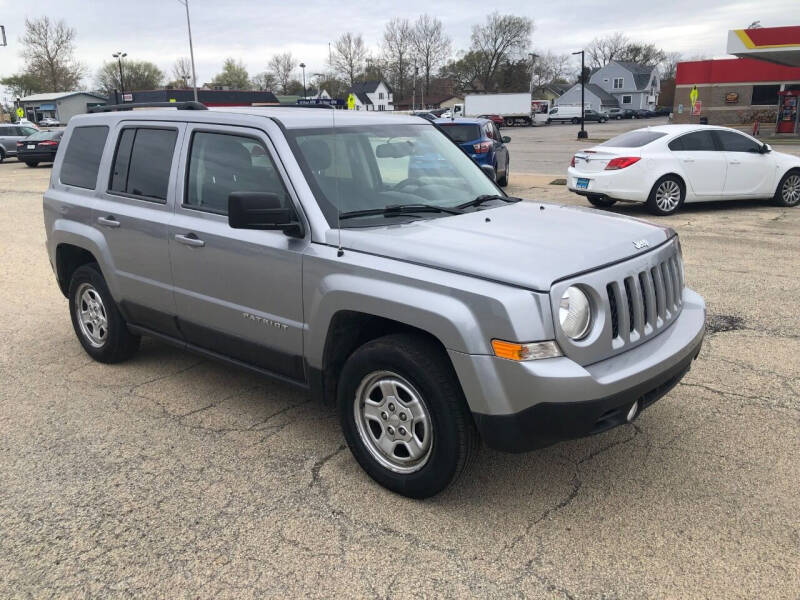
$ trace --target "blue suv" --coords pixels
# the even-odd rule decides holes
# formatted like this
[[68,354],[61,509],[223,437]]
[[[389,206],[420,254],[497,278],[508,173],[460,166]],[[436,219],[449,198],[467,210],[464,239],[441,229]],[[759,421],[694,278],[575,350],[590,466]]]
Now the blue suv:
[[458,118],[456,119],[438,119],[433,122],[438,126],[479,165],[490,165],[495,169],[497,182],[500,186],[507,187],[509,175],[509,152],[506,145],[511,141],[510,137],[502,136],[495,123],[488,119],[478,118]]

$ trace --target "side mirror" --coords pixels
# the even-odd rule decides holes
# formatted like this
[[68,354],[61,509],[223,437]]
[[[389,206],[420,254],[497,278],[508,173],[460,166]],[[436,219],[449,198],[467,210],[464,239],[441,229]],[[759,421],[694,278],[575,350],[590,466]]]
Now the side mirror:
[[761,149],[761,153],[765,153],[764,154],[771,152],[771,148],[768,144],[764,143],[766,144],[762,144]]
[[481,170],[483,171],[485,175],[493,181],[496,181],[496,171],[492,165],[480,165]]
[[501,138],[503,143],[509,143],[511,140],[512,139],[508,136],[504,136]]
[[276,194],[260,192],[232,192],[228,199],[228,216],[229,226],[234,229],[279,230],[291,237],[302,237],[304,233],[303,226],[297,219],[293,210],[282,207],[280,199]]

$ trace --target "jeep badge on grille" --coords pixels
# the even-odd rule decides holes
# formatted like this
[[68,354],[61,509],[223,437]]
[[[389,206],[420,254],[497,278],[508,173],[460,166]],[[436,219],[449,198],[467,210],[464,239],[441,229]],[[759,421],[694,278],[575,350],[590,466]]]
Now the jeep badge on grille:
[[633,244],[636,249],[641,249],[649,247],[649,242],[645,239],[640,239],[642,240],[634,241]]

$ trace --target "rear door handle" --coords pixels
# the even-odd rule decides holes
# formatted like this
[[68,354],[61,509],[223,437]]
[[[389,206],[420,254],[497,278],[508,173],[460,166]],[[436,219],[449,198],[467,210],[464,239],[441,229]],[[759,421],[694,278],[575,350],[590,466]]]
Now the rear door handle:
[[742,164],[738,161],[730,161],[729,164],[733,165],[737,165]]
[[193,247],[203,247],[205,244],[205,242],[197,237],[194,233],[189,233],[185,235],[179,234],[174,235],[175,240],[182,244]]
[[112,215],[105,217],[98,217],[97,222],[101,225],[112,228],[116,228],[120,227],[120,222],[115,219]]
[[694,161],[694,159],[683,159],[683,162],[688,163],[693,163]]

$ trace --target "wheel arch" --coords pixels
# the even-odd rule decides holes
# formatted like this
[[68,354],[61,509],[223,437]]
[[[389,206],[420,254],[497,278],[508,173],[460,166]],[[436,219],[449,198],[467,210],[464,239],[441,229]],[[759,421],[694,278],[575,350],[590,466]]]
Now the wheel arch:
[[69,243],[59,243],[56,248],[56,271],[59,288],[64,296],[67,297],[72,276],[75,271],[82,265],[98,262],[95,256],[88,250],[79,246]]
[[800,165],[792,165],[785,169],[777,178],[777,180],[773,194],[773,197],[777,197],[780,192],[781,185],[786,177],[791,173],[795,173],[800,175]]

